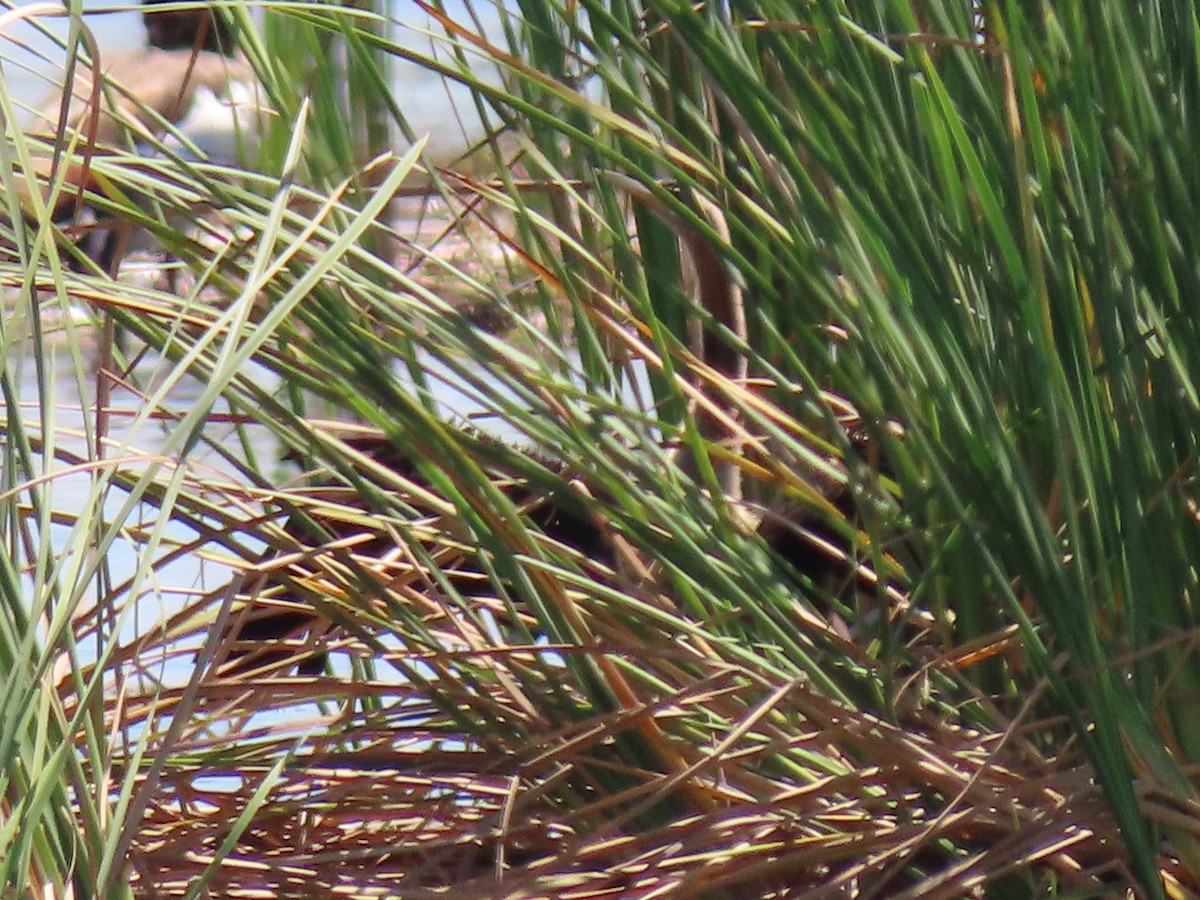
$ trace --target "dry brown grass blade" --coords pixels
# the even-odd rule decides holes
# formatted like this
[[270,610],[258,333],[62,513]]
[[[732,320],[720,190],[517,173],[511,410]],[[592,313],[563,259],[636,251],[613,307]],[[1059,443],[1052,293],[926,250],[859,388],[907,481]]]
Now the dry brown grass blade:
[[[335,742],[314,742],[296,758],[213,885],[228,895],[254,890],[292,897],[317,889],[363,896],[380,889],[418,897],[448,888],[463,896],[607,896],[613,891],[698,893],[732,889],[764,896],[830,896],[862,890],[899,852],[916,845],[921,851],[887,885],[888,896],[971,896],[982,879],[1010,869],[1052,872],[1062,890],[1098,890],[1120,873],[1110,825],[1099,794],[1077,795],[1081,772],[1045,761],[1047,775],[1031,782],[1005,766],[986,737],[948,724],[918,736],[837,708],[791,684],[763,697],[777,712],[802,713],[803,737],[779,744],[733,728],[714,771],[718,809],[666,820],[657,831],[595,829],[616,810],[670,788],[669,773],[638,772],[618,764],[604,748],[637,724],[626,717],[603,717],[568,730],[528,734],[517,748],[498,737],[492,750],[451,729],[443,713],[410,685],[325,685],[321,689],[362,699],[369,695],[407,706],[411,724],[372,725],[365,713],[352,718]],[[314,720],[247,731],[236,766],[203,755],[214,743],[199,734],[176,748],[198,760],[166,773],[162,792],[138,836],[134,864],[166,896],[181,896],[189,873],[202,870],[234,809],[246,802],[272,758]],[[553,798],[571,781],[592,782],[607,769],[641,784],[566,812]],[[266,698],[271,706],[305,702],[312,696],[303,680],[283,679],[240,688],[248,710]],[[803,769],[771,774],[773,762],[786,757],[819,761],[838,775],[809,770],[807,786],[796,786]],[[651,713],[668,732],[689,704],[682,696]],[[940,839],[980,850],[959,862],[942,856]],[[535,651],[531,647],[490,656],[497,666]],[[727,669],[717,681],[746,684],[742,674]],[[710,691],[694,698],[701,706],[724,694]],[[960,801],[949,815],[941,806],[952,793]],[[851,762],[854,755],[883,760],[863,766]],[[775,706],[784,698],[799,702],[799,709]],[[210,684],[210,703],[223,692]]]

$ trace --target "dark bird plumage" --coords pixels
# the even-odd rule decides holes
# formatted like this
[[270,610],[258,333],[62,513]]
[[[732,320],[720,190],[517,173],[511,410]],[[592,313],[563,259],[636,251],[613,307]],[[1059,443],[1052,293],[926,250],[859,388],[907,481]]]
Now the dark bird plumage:
[[[288,592],[284,599],[250,605],[239,614],[221,640],[225,646],[223,672],[229,675],[259,669],[277,669],[292,659],[299,675],[316,675],[325,668],[327,657],[320,640],[331,630],[333,624],[305,599]],[[609,541],[598,526],[585,515],[576,499],[554,494],[535,494],[522,479],[496,472],[495,482],[516,506],[526,510],[529,524],[550,539],[600,566],[612,567],[614,555]],[[283,530],[301,546],[319,547],[359,537],[355,552],[380,557],[396,548],[385,530],[370,530],[336,515],[323,515],[315,507],[289,516]],[[345,442],[354,452],[384,466],[424,490],[431,489],[412,458],[383,437],[353,437]],[[490,592],[490,580],[470,553],[462,553],[460,559],[446,560],[439,573],[460,596],[471,597]],[[336,479],[320,478],[310,487],[314,498],[333,499],[327,492],[334,491],[344,502],[363,504],[366,510],[366,501],[355,495],[347,497]],[[417,512],[436,519],[433,509]],[[426,577],[422,581],[431,586],[436,579]],[[419,503],[416,497],[405,497],[409,503]]]
[[[223,674],[242,674],[259,669],[279,674],[293,668],[300,675],[317,675],[327,667],[326,638],[336,626],[302,593],[288,587],[289,578],[276,576],[275,583],[285,589],[242,610],[220,638],[222,648],[218,663]],[[757,533],[783,566],[783,576],[799,575],[820,588],[845,595],[848,590],[874,595],[866,561],[857,558],[843,536],[827,527],[812,511],[797,506],[764,516]],[[587,513],[584,498],[565,486],[569,475],[553,463],[528,457],[542,471],[556,472],[562,483],[561,490],[537,491],[513,472],[492,471],[494,482],[527,517],[527,524],[554,543],[570,549],[602,580],[619,565],[611,529],[604,528]],[[283,556],[305,555],[302,548],[323,548],[337,542],[354,545],[355,555],[382,559],[397,549],[389,529],[365,526],[362,519],[351,521],[339,513],[321,513],[342,504],[370,513],[370,503],[339,479],[323,476],[307,489],[316,503],[290,515],[283,529],[296,543],[263,559],[267,571],[279,572],[273,561]],[[412,458],[383,437],[354,437],[345,441],[354,452],[389,469],[420,490],[404,497],[406,503],[417,503],[416,492],[433,490]],[[461,597],[495,597],[493,584],[469,546],[453,559],[442,556],[441,575]],[[855,501],[845,486],[831,488],[828,500],[853,519]],[[432,557],[443,545],[437,538],[423,548]],[[435,577],[420,578],[425,590],[437,590]],[[433,509],[417,509],[418,518],[438,519]],[[311,582],[303,577],[290,583]],[[365,470],[358,477],[372,478]]]

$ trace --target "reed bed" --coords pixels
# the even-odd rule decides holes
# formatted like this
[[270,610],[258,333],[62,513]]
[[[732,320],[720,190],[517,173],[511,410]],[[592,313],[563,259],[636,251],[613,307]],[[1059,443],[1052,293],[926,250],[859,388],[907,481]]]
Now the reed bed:
[[[104,177],[87,202],[151,242],[173,279],[97,271],[74,249],[79,220],[54,220],[64,166],[38,186],[38,145],[10,126],[0,161],[6,204],[0,485],[6,552],[0,556],[0,879],[15,896],[747,897],[1189,896],[1197,891],[1194,607],[1197,588],[1195,283],[1197,32],[1185,6],[1163,3],[1050,4],[1012,0],[758,0],[720,4],[581,1],[510,9],[416,3],[402,11],[281,2],[225,7],[274,114],[254,155],[235,167],[140,145],[94,152],[88,163]],[[466,88],[473,123],[453,155],[412,129],[396,67],[409,64]],[[412,204],[439,209],[435,228]],[[19,118],[0,87],[5,122]]]

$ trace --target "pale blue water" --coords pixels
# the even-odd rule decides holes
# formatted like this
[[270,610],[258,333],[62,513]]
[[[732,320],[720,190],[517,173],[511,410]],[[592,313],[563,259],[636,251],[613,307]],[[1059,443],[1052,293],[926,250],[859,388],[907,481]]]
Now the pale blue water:
[[[3,76],[9,93],[21,103],[38,105],[50,88],[47,78],[62,61],[63,52],[42,29],[65,40],[70,26],[66,18],[39,17],[35,20],[41,29],[28,20],[14,23],[0,39],[0,60],[3,64]],[[136,13],[131,11],[128,3],[117,0],[87,0],[84,7],[88,12],[87,21],[101,47],[116,50],[131,49],[144,43],[144,30]],[[31,3],[0,0],[0,12],[17,7],[29,7]]]
[[[394,63],[393,80],[408,123],[417,136],[430,135],[429,154],[435,158],[452,158],[480,135],[482,128],[469,90],[457,82],[447,81],[417,64],[399,59]],[[12,98],[37,110],[52,90],[54,73],[61,67],[64,54],[54,41],[29,22],[17,22],[0,37],[0,74]],[[139,5],[117,0],[84,0],[85,18],[103,52],[130,51],[145,45],[145,36]],[[405,48],[446,62],[450,57],[443,31],[409,0],[394,0],[393,40]],[[505,46],[498,7],[477,1],[470,4],[473,17],[462,2],[446,2],[447,14],[473,30],[477,20],[487,38]],[[40,17],[36,21],[48,31],[65,39],[69,26],[66,18]],[[471,64],[477,75],[490,83],[498,83],[499,76],[493,64],[473,59]],[[29,6],[29,2],[0,1],[0,11]],[[401,140],[398,150],[405,149]]]

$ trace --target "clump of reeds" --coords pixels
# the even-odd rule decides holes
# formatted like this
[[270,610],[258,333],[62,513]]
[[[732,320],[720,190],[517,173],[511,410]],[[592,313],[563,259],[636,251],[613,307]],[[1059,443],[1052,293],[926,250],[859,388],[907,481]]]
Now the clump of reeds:
[[[1197,179],[1190,164],[1199,55],[1189,15],[1175,4],[880,3],[598,4],[527,5],[500,30],[429,6],[442,54],[416,53],[370,11],[271,3],[262,34],[239,7],[243,42],[280,117],[252,172],[181,161],[98,160],[111,179],[209,223],[214,209],[239,227],[227,241],[177,240],[156,205],[111,190],[102,204],[163,236],[195,281],[189,296],[64,271],[51,248],[53,224],[15,212],[0,273],[33,339],[6,328],[3,502],[9,529],[0,653],[9,688],[0,717],[0,874],[46,895],[196,895],[725,896],[1185,895],[1196,890],[1192,621],[1197,574],[1194,264]],[[475,89],[495,165],[455,174],[453,160],[386,151],[406,106],[380,62],[412,57]],[[128,413],[59,409],[39,311],[80,301],[121,322],[148,356],[111,359],[97,378]],[[450,261],[394,215],[415,183],[464,213],[462,235],[507,272]],[[502,313],[509,330],[497,335],[458,313],[464,297]],[[201,558],[204,578],[173,584],[170,563]],[[93,377],[81,352],[68,370],[85,400]],[[21,407],[17,372],[37,387]],[[140,562],[117,576],[120,553]]]

